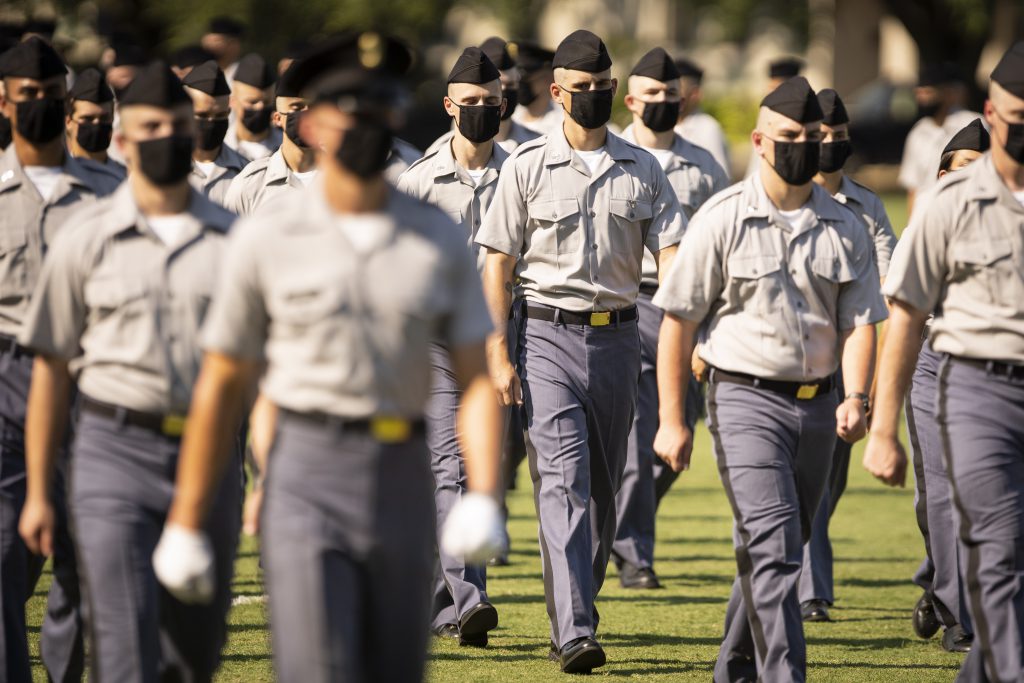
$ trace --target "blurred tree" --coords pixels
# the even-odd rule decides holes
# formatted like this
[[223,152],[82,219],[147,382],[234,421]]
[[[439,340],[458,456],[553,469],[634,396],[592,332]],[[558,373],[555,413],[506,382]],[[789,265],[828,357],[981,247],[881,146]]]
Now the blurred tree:
[[950,62],[956,64],[975,86],[974,77],[982,51],[992,34],[995,0],[885,0],[886,7],[903,24],[918,46],[921,63]]
[[806,46],[808,31],[809,4],[805,1],[783,0],[688,0],[695,10],[702,12],[706,10],[714,12],[724,31],[723,40],[735,42],[744,42],[751,34],[759,22],[769,18],[791,29],[798,43],[793,47],[802,51]]

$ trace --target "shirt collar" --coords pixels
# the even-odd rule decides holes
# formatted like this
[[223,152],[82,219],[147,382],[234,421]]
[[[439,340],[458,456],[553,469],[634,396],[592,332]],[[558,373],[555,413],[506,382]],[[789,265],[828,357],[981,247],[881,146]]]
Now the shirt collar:
[[[788,222],[782,219],[777,209],[768,197],[760,178],[760,172],[756,172],[749,178],[743,181],[744,187],[742,196],[746,207],[744,214],[744,220],[757,218],[770,220],[779,225],[788,226]],[[812,182],[812,192],[807,204],[819,220],[840,220],[843,216],[835,199],[823,188]]]
[[966,184],[969,199],[977,201],[986,200],[995,200],[1018,212],[1024,211],[1024,207],[1016,199],[997,172],[992,159],[991,151],[987,151],[983,156],[963,171],[959,171],[956,173],[972,173],[973,177],[970,182]]
[[473,182],[466,169],[459,165],[454,156],[451,145],[454,135],[444,142],[437,146],[432,161],[435,179],[453,175],[457,177],[465,184],[475,187],[484,187],[496,181],[501,168],[509,154],[496,142],[492,144],[492,154],[485,168],[485,172],[478,186]]
[[265,184],[277,182],[287,182],[291,172],[283,155],[283,146],[273,153],[268,159],[264,179]]
[[[65,150],[61,176],[64,183],[58,183],[58,191],[64,187],[64,192],[57,192],[51,201],[56,202],[65,195],[71,186],[83,188],[91,192],[95,192],[95,188],[89,179],[89,172]],[[12,142],[0,158],[0,193],[15,189],[28,180],[23,168],[17,156],[14,144]]]
[[[156,237],[146,223],[145,218],[139,209],[129,182],[124,182],[109,198],[110,205],[104,217],[103,232],[109,236],[114,236],[134,228],[141,233],[151,234]],[[187,242],[192,241],[205,227],[225,233],[229,230],[233,220],[233,215],[217,206],[199,192],[190,187],[189,205],[186,211],[194,220],[194,229],[190,229]]]

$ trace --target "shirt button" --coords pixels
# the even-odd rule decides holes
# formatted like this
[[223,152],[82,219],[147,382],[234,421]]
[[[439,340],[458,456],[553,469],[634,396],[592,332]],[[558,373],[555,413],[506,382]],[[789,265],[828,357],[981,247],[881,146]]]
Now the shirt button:
[[809,335],[807,334],[804,335],[804,339],[805,341],[809,340]]
[[600,278],[596,275],[595,276],[594,274],[593,279],[596,283],[599,279]]
[[802,308],[803,307],[803,303],[799,301],[798,300],[797,304],[796,304],[798,308]]
[[596,212],[592,211],[588,214],[593,218],[596,217]]
[[797,274],[797,270],[795,269],[791,269],[790,274],[795,276]]
[[597,250],[598,249],[598,245],[596,244],[592,244],[592,248],[593,250]]

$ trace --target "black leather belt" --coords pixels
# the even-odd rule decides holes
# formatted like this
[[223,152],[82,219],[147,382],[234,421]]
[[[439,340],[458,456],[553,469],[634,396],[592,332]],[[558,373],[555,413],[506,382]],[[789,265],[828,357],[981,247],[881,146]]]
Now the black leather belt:
[[770,391],[802,400],[809,400],[830,392],[835,388],[834,376],[808,382],[795,382],[763,379],[751,375],[729,372],[716,368],[710,368],[710,383],[726,382]]
[[574,312],[551,308],[532,307],[527,305],[525,309],[525,318],[573,325],[596,326],[607,326],[636,320],[638,316],[636,306],[614,311]]
[[643,294],[652,297],[658,292],[659,286],[656,284],[642,283],[639,288],[639,291]]
[[301,412],[280,408],[280,412],[288,418],[319,427],[339,428],[343,431],[369,435],[381,443],[402,443],[414,436],[423,436],[425,432],[425,423],[423,419],[413,419],[390,416],[377,416],[370,418],[351,419],[321,412]]
[[0,353],[7,354],[12,354],[16,356],[34,356],[33,352],[29,349],[17,343],[16,339],[13,337],[5,335],[0,335]]
[[1007,363],[998,361],[992,361],[954,356],[950,356],[952,361],[980,369],[994,375],[1002,376],[1013,379],[1024,379],[1024,365]]
[[90,413],[126,424],[143,428],[171,438],[179,438],[183,435],[186,425],[186,416],[178,414],[158,414],[143,412],[97,401],[81,394],[79,408],[85,412]]

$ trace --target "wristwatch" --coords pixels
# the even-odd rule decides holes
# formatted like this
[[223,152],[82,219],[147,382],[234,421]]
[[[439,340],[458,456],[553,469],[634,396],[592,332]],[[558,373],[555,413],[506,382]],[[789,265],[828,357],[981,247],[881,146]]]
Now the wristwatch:
[[869,414],[871,408],[870,397],[866,394],[858,392],[849,392],[844,398],[844,400],[855,399],[861,402],[864,410],[865,414]]

